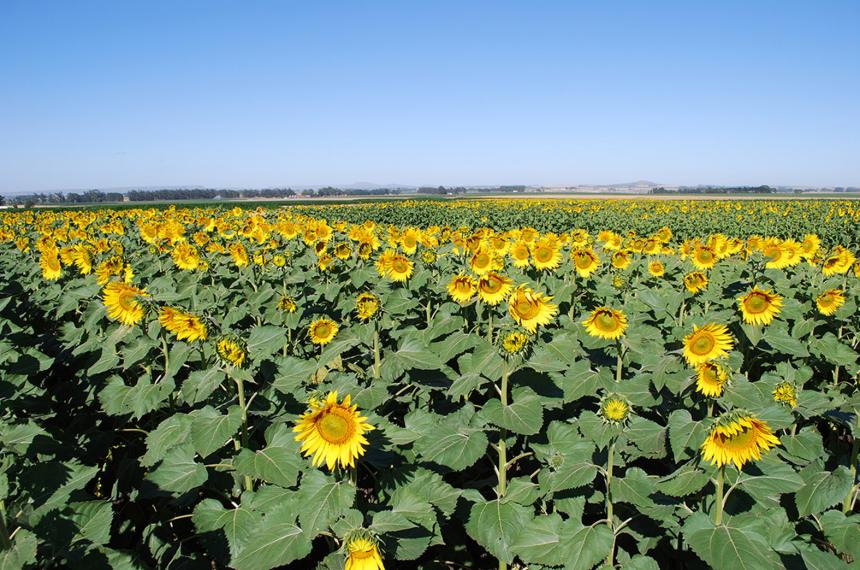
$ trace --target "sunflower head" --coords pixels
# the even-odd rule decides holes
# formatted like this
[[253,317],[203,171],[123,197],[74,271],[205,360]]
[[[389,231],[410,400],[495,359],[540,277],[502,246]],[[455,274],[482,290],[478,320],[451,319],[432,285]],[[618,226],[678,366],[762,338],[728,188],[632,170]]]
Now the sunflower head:
[[292,296],[288,295],[282,295],[279,300],[277,306],[278,310],[287,313],[295,313],[297,309],[297,305],[295,301]]
[[628,325],[628,321],[626,316],[623,311],[601,306],[594,309],[589,316],[583,323],[589,335],[600,338],[614,340],[620,338],[624,333]]
[[684,338],[684,356],[688,363],[693,366],[727,355],[733,347],[733,340],[726,326],[718,323],[709,323],[701,327],[694,326],[694,330]]
[[599,415],[605,422],[616,425],[626,423],[629,419],[632,409],[628,401],[622,397],[616,394],[608,394],[600,400]]
[[770,323],[780,311],[783,303],[781,296],[766,289],[761,289],[756,285],[751,291],[737,299],[745,323],[756,325],[766,325]]
[[502,347],[505,354],[510,355],[518,354],[526,349],[529,341],[529,336],[519,331],[512,331],[504,335],[502,341]]
[[385,570],[382,562],[378,539],[370,532],[364,529],[359,529],[350,533],[346,538],[343,544],[343,549],[347,557],[345,563],[344,570]]
[[216,351],[221,360],[226,364],[242,368],[247,359],[247,353],[244,342],[238,337],[234,335],[224,335],[216,341]]
[[326,317],[322,317],[313,321],[309,326],[309,334],[311,342],[317,345],[324,346],[333,340],[337,334],[339,329],[338,325],[332,320]]
[[484,302],[490,305],[494,306],[498,304],[506,298],[512,289],[512,280],[506,276],[492,270],[479,278],[477,287],[478,297]]
[[662,277],[665,273],[665,268],[662,262],[658,260],[652,260],[648,265],[648,273],[654,277]]
[[447,287],[449,295],[455,302],[462,304],[468,303],[473,297],[477,289],[477,283],[472,277],[461,273],[452,278]]
[[166,306],[161,309],[159,315],[159,322],[165,329],[176,335],[177,339],[192,342],[199,340],[206,340],[208,336],[208,330],[201,318],[194,314],[172,307]]
[[822,315],[829,316],[833,315],[845,302],[844,292],[840,289],[831,289],[824,292],[816,298],[816,305],[819,311]]
[[103,297],[109,318],[129,326],[137,324],[143,319],[145,312],[145,307],[141,304],[140,299],[148,296],[144,289],[138,288],[119,281],[112,281],[104,287]]
[[685,288],[690,292],[695,294],[705,289],[708,284],[708,278],[703,272],[695,271],[685,275],[684,280]]
[[430,265],[436,262],[437,256],[435,252],[431,250],[424,250],[421,254],[421,259],[425,264]]
[[796,387],[792,383],[784,381],[777,384],[773,391],[773,401],[788,405],[793,408],[797,406],[798,404]]
[[779,440],[773,435],[767,422],[759,419],[744,410],[738,409],[720,416],[714,423],[701,448],[703,459],[721,468],[732,462],[740,470],[747,462],[760,459],[762,453],[779,444]]
[[309,403],[309,409],[299,419],[292,431],[297,432],[296,441],[302,442],[301,451],[305,457],[314,455],[312,462],[315,467],[320,466],[324,461],[330,472],[337,466],[342,468],[355,467],[355,460],[364,454],[367,441],[363,434],[374,429],[357,411],[357,406],[351,404],[351,398],[348,394],[342,402],[338,401],[338,391],[332,391],[323,399],[312,398]]
[[556,304],[551,303],[552,297],[544,296],[542,292],[537,292],[523,285],[521,285],[514,290],[509,299],[509,312],[515,321],[529,332],[534,333],[539,325],[548,325],[559,310]]
[[590,248],[577,248],[571,252],[571,258],[577,274],[583,277],[589,277],[597,269],[600,264],[600,260],[596,253]]
[[722,395],[726,384],[728,380],[728,374],[724,367],[717,363],[708,361],[698,365],[696,369],[697,374],[696,391],[708,397],[716,398]]
[[363,292],[357,297],[356,304],[356,312],[359,318],[364,321],[368,321],[378,313],[380,306],[380,300],[375,294],[368,292]]

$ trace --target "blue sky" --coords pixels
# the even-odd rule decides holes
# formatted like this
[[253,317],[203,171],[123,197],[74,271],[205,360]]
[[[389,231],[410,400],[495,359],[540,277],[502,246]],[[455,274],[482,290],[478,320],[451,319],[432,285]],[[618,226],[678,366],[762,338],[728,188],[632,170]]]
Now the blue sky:
[[447,185],[612,183],[643,179],[672,184],[860,185],[860,2],[496,2],[452,2],[76,1],[4,0],[0,5],[0,191],[8,193],[70,188],[176,185],[240,187],[340,184],[359,182]]

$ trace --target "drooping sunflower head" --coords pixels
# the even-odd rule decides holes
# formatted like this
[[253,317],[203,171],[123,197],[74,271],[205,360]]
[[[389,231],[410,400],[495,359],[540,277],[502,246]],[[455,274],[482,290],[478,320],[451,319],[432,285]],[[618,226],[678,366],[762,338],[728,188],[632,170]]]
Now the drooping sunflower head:
[[199,340],[205,340],[208,336],[208,330],[201,318],[194,314],[172,307],[166,306],[161,309],[159,313],[159,321],[164,328],[176,335],[178,340],[185,340],[192,342]]
[[333,340],[337,334],[339,329],[338,325],[333,320],[323,317],[312,321],[309,327],[309,334],[311,342],[317,345],[324,346]]
[[552,297],[545,296],[542,292],[537,292],[523,285],[521,285],[514,290],[509,299],[509,312],[514,320],[521,326],[531,333],[535,332],[538,325],[544,325],[549,324],[558,311],[557,305],[551,303]]
[[793,408],[797,406],[798,404],[796,387],[792,383],[783,381],[777,384],[773,391],[773,397],[774,401],[788,405]]
[[512,280],[507,276],[491,271],[482,276],[478,281],[477,290],[479,298],[484,302],[490,305],[495,306],[504,300],[508,295],[512,288]]
[[375,294],[368,292],[363,292],[357,297],[356,304],[356,312],[359,318],[364,321],[368,321],[379,311],[380,305],[380,300]]
[[234,335],[224,335],[216,341],[216,351],[221,360],[226,364],[241,368],[247,359],[247,353],[244,342]]
[[690,292],[695,294],[706,288],[708,284],[708,278],[703,272],[695,271],[685,275],[684,280],[685,288]]
[[819,311],[822,315],[829,316],[833,315],[845,302],[844,292],[840,289],[831,289],[824,292],[816,298],[816,305]]
[[608,394],[601,399],[600,404],[599,414],[605,422],[613,424],[621,424],[626,422],[629,418],[632,410],[630,404],[622,397],[616,394]]
[[684,338],[684,356],[688,363],[693,366],[727,355],[733,347],[733,340],[726,326],[716,323],[709,323],[701,327],[694,326],[694,331]]
[[628,325],[628,321],[626,316],[623,311],[601,306],[594,309],[589,316],[583,323],[589,335],[600,338],[608,339],[612,340],[620,338],[624,333]]
[[529,340],[529,336],[519,331],[512,331],[503,336],[502,347],[505,353],[509,355],[517,354],[523,351],[527,347]]
[[766,325],[770,323],[780,311],[783,303],[781,296],[766,289],[761,289],[756,285],[751,291],[737,299],[745,323],[756,325]]
[[477,289],[477,285],[474,279],[470,276],[461,273],[452,278],[447,287],[448,292],[451,298],[456,302],[462,304],[468,303],[474,295]]
[[145,308],[138,299],[149,295],[144,290],[119,281],[113,281],[104,286],[103,297],[109,318],[129,326],[137,324],[144,318]]
[[732,462],[740,470],[747,462],[760,459],[762,453],[779,444],[779,440],[773,435],[768,424],[764,421],[743,410],[735,410],[721,416],[717,419],[701,447],[702,458],[720,468]]
[[280,311],[287,313],[294,313],[297,309],[297,305],[295,301],[292,296],[288,295],[282,295],[279,299],[277,307]]
[[41,253],[39,262],[42,273],[44,279],[50,281],[57,280],[62,276],[63,272],[58,255],[58,251],[55,249],[48,249]]
[[696,391],[708,397],[716,398],[722,395],[728,379],[728,372],[719,364],[711,361],[699,364],[696,369],[697,373]]
[[343,547],[347,557],[344,568],[344,570],[384,570],[377,539],[367,530],[362,529],[349,534],[344,543]]
[[357,405],[352,405],[350,395],[346,396],[342,402],[338,402],[338,391],[331,391],[322,402],[314,398],[310,400],[308,410],[299,419],[292,431],[297,432],[294,440],[302,442],[301,451],[305,457],[313,455],[312,465],[317,468],[324,462],[331,472],[337,465],[341,468],[355,467],[355,460],[363,455],[368,444],[364,434],[374,429],[357,410]]
[[627,249],[619,249],[613,253],[611,259],[611,263],[614,268],[620,269],[624,269],[628,267],[632,261],[630,253]]

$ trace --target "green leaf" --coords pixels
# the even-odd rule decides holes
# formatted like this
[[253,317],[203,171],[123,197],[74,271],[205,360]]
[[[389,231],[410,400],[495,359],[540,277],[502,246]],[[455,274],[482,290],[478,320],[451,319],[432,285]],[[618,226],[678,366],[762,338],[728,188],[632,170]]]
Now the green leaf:
[[167,453],[159,467],[147,476],[147,479],[163,490],[175,493],[184,493],[202,485],[208,478],[208,473],[204,466],[194,460],[194,448],[190,445],[183,445],[172,449]]
[[18,570],[31,563],[36,562],[37,538],[33,533],[21,527],[15,535],[10,549],[0,550],[0,570]]
[[504,503],[497,500],[488,502],[478,502],[473,505],[466,527],[468,534],[494,557],[507,562],[512,562],[514,554],[512,548],[524,526],[531,518],[530,513],[531,509],[515,503]]
[[565,524],[561,517],[555,513],[536,517],[528,521],[523,527],[511,546],[512,551],[523,561],[532,564],[540,564],[550,566],[559,566],[565,563],[569,557],[570,544],[569,537],[563,535],[562,529]]
[[672,412],[668,421],[669,441],[675,461],[682,461],[688,458],[694,457],[698,454],[699,448],[704,440],[707,431],[704,425],[700,422],[694,422],[688,410],[680,409]]
[[286,343],[286,330],[280,327],[268,325],[258,325],[252,329],[248,337],[246,344],[249,355],[256,360],[261,360],[271,356],[282,348]]
[[[696,522],[703,527],[686,533],[687,543],[700,558],[717,570],[759,570],[767,568],[776,568],[780,566],[775,555],[764,538],[754,532],[725,525],[715,526],[704,516],[696,517]],[[688,520],[687,525],[694,519],[695,515]]]
[[796,471],[789,465],[771,456],[768,456],[746,468],[741,475],[740,487],[759,501],[763,501],[769,497],[774,497],[781,494],[792,493],[804,486],[804,481]]
[[293,487],[296,483],[299,471],[305,463],[300,454],[300,445],[289,438],[279,438],[265,448],[254,452],[245,448],[235,458],[233,463],[237,474],[245,475],[284,487]]
[[600,523],[595,525],[583,527],[578,530],[570,537],[571,549],[570,555],[565,566],[565,570],[590,570],[599,562],[607,558],[613,543],[613,534],[605,524]]
[[191,418],[184,414],[178,414],[169,417],[160,423],[156,429],[147,434],[146,438],[147,452],[140,458],[140,464],[145,467],[151,467],[163,459],[169,450],[183,444],[188,440]]
[[238,552],[241,544],[250,536],[253,525],[257,522],[257,516],[249,509],[243,505],[230,509],[225,508],[220,502],[214,499],[205,499],[198,504],[193,513],[192,520],[199,533],[203,533],[222,530],[226,537],[231,554],[235,556]]
[[205,370],[192,372],[187,379],[183,381],[181,388],[181,394],[184,401],[189,404],[195,404],[206,400],[221,384],[224,380],[226,376],[222,370],[213,367]]
[[800,516],[816,514],[844,499],[854,483],[854,477],[846,466],[839,466],[832,471],[815,471],[808,468],[800,473],[806,483],[795,495],[795,502]]
[[764,332],[763,337],[771,347],[782,353],[791,355],[795,357],[805,357],[810,356],[805,343],[791,336],[783,323],[776,323],[767,327]]
[[511,396],[511,403],[504,407],[499,399],[492,399],[486,403],[481,412],[486,419],[496,425],[516,433],[527,435],[537,434],[543,426],[543,408],[541,398],[530,388],[521,387],[513,390]]
[[305,385],[309,383],[317,368],[317,363],[312,360],[305,360],[290,356],[278,360],[278,374],[272,385],[277,390],[283,393],[288,394],[294,393]]
[[469,425],[469,421],[474,415],[474,410],[471,405],[466,405],[458,412],[442,418],[430,433],[424,433],[415,443],[415,449],[424,460],[444,466],[454,470],[462,470],[472,466],[485,452],[489,441],[482,430]]
[[660,492],[673,497],[681,497],[699,492],[709,481],[709,477],[701,470],[688,466],[684,466],[672,474],[658,481],[656,489]]
[[836,510],[829,510],[822,514],[820,518],[821,525],[827,538],[839,552],[850,555],[855,560],[860,560],[860,515],[856,515],[847,516],[841,512]]
[[311,539],[327,529],[337,518],[353,505],[357,488],[345,481],[340,481],[319,471],[311,471],[304,474],[298,494],[299,503],[301,507],[299,521],[308,538]]
[[267,570],[285,565],[305,557],[311,552],[311,543],[301,528],[295,524],[295,514],[288,509],[282,509],[269,514],[249,530],[247,539],[242,542],[239,550],[232,558],[230,566],[238,570]]
[[105,545],[110,539],[110,531],[114,513],[111,502],[106,501],[85,501],[87,502],[70,503],[70,507],[74,512],[71,518],[78,525],[78,530],[73,540],[87,540],[97,545]]
[[222,414],[209,405],[190,414],[191,422],[190,428],[192,441],[196,451],[201,457],[205,457],[224,446],[229,439],[233,436],[241,424],[241,408],[235,405],[228,408],[228,414]]

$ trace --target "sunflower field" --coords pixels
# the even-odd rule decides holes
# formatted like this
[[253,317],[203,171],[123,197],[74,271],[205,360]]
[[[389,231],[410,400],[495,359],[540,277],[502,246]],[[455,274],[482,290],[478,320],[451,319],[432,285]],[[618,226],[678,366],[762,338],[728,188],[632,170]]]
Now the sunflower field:
[[826,569],[860,567],[860,484],[858,480],[860,203],[847,201],[647,202],[488,200],[243,209],[203,208],[0,212],[0,570],[23,568],[313,568],[337,570],[498,568],[587,570],[593,568]]

